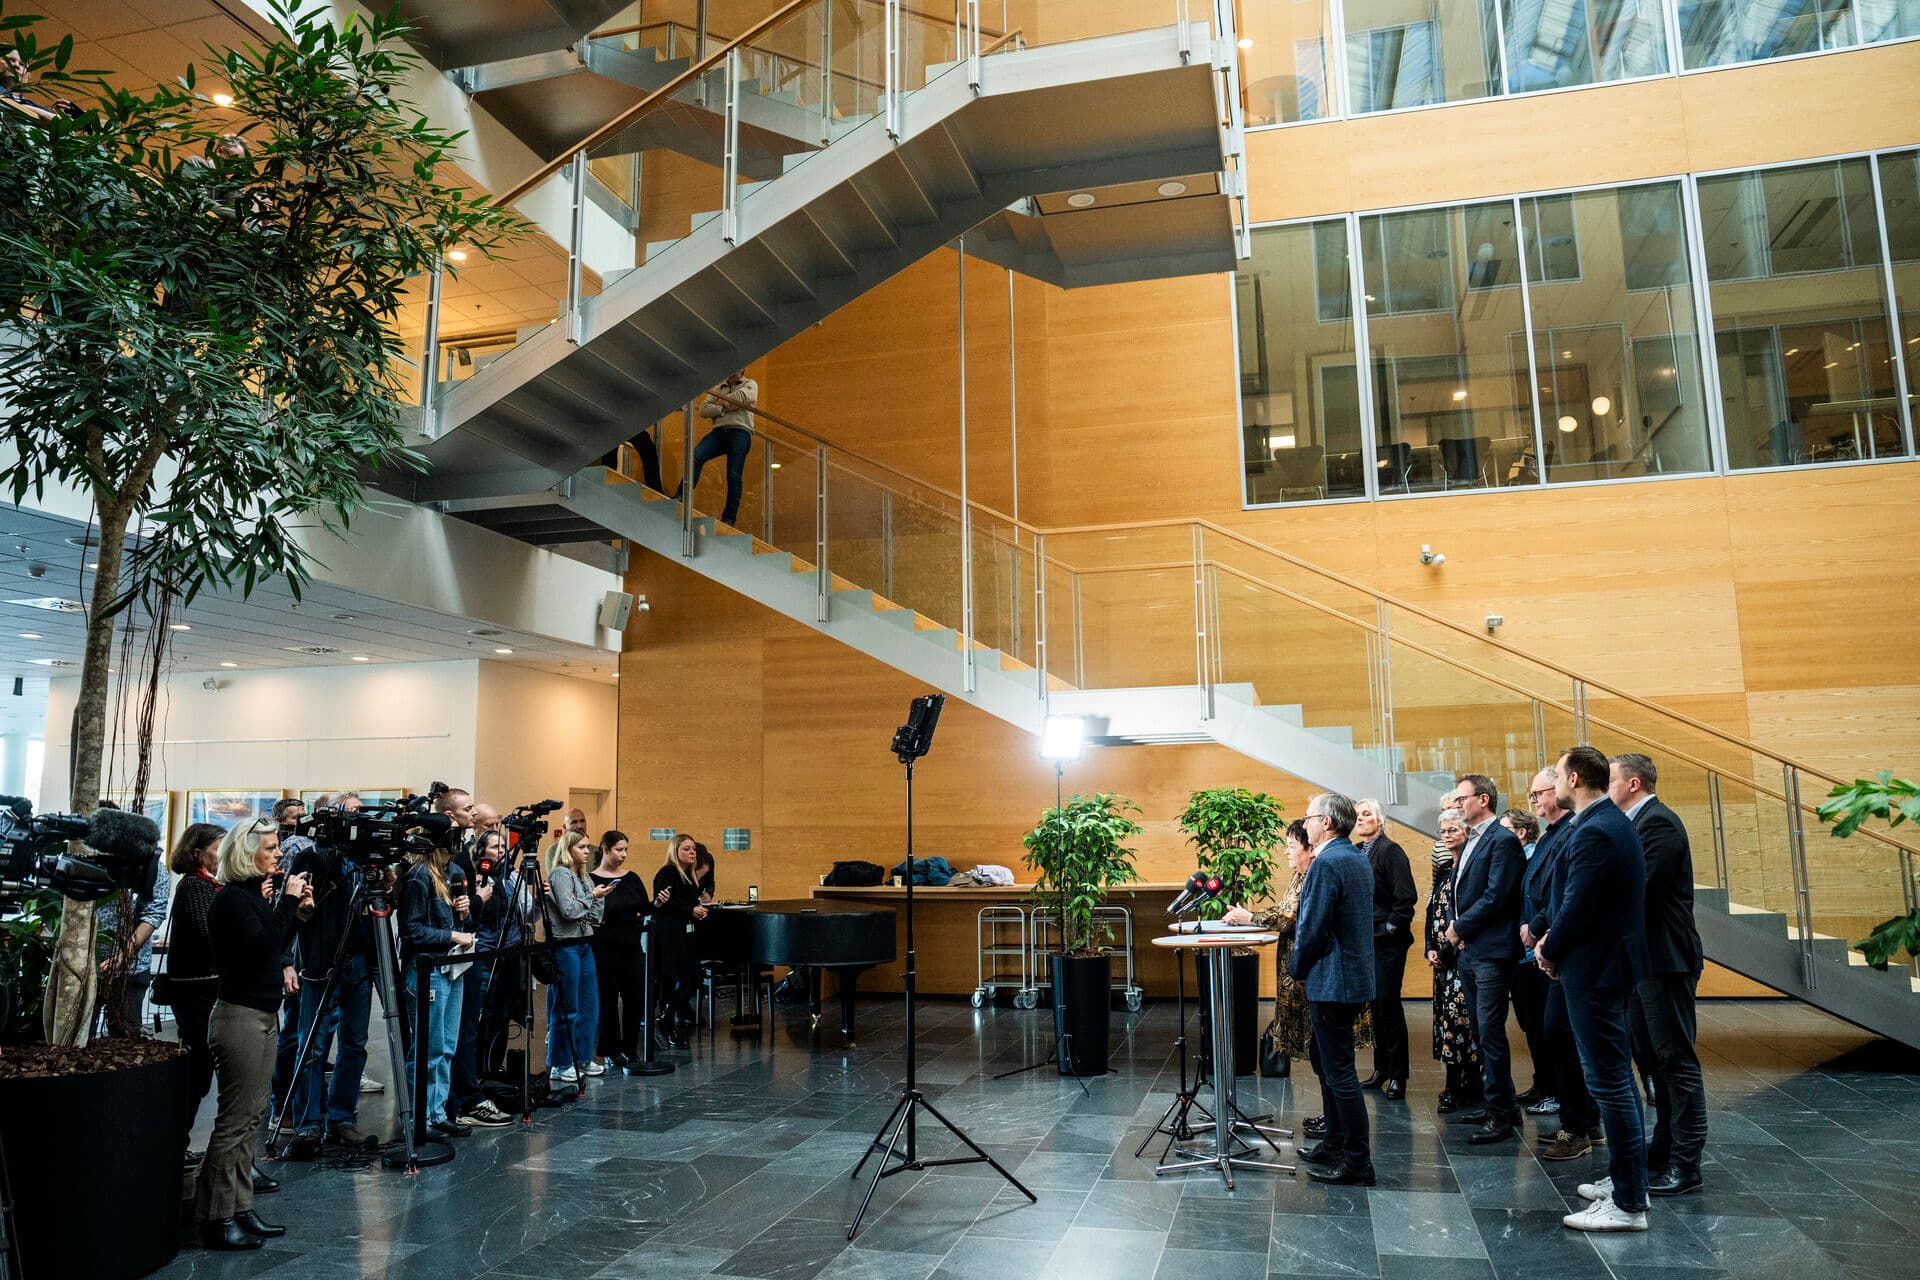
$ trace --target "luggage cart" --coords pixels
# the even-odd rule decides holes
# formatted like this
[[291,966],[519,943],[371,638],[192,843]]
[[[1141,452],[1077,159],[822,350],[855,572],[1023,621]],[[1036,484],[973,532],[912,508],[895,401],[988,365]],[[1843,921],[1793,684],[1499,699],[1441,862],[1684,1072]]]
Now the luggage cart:
[[[1135,980],[1133,924],[1130,909],[1119,906],[1094,907],[1093,918],[1096,926],[1103,922],[1109,924],[1122,941],[1119,952],[1125,959],[1123,974],[1113,981],[1110,989],[1121,994],[1129,1011],[1138,1012],[1142,1006],[1142,990]],[[1046,956],[1059,946],[1052,936],[1059,932],[1057,909],[1042,907],[1031,911],[1032,959],[1029,966],[1034,973],[1047,972]]]
[[[1016,1008],[1031,1009],[1036,1006],[1038,994],[1030,979],[1027,911],[1017,904],[998,904],[981,908],[977,918],[977,986],[971,998],[972,1007],[981,1008],[995,991],[1011,989],[1014,993],[1012,1002]],[[999,961],[1014,958],[1019,966],[1018,973],[999,971]]]

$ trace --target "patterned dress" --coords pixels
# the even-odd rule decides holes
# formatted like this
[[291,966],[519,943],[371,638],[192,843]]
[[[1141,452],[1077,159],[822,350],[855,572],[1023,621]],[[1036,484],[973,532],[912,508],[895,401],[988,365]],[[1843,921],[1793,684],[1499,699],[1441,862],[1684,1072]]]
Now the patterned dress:
[[[1478,1065],[1478,1054],[1474,1040],[1471,1012],[1457,968],[1449,965],[1433,970],[1433,1058],[1449,1065]],[[1453,914],[1452,861],[1435,865],[1426,918],[1426,949],[1446,953],[1440,945],[1441,936]]]
[[[1294,873],[1278,904],[1254,913],[1254,924],[1280,935],[1275,950],[1276,961],[1275,1014],[1263,1036],[1274,1049],[1289,1059],[1307,1060],[1311,1033],[1307,996],[1303,987],[1289,975],[1289,964],[1297,928],[1300,895],[1305,879],[1304,873]],[[1370,1008],[1355,1023],[1355,1048],[1369,1047],[1374,1042]]]

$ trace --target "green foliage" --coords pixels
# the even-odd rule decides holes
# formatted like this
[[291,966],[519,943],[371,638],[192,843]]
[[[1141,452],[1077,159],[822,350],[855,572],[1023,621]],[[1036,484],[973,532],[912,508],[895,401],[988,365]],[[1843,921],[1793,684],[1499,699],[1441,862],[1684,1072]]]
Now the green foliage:
[[1203,918],[1218,920],[1233,903],[1254,904],[1272,897],[1273,851],[1285,829],[1283,806],[1271,796],[1239,787],[1194,791],[1178,823],[1198,852],[1198,868],[1219,877],[1233,888],[1200,908]]
[[40,890],[22,899],[18,914],[0,922],[0,983],[12,993],[12,1006],[6,1024],[0,1028],[0,1042],[17,1043],[37,1038],[41,1019],[43,994],[52,965],[57,927],[61,912],[60,896],[50,890]]
[[1027,853],[1025,862],[1038,876],[1030,898],[1036,906],[1063,909],[1062,932],[1063,954],[1084,957],[1104,951],[1111,940],[1111,928],[1094,923],[1094,909],[1103,903],[1110,886],[1138,881],[1134,850],[1124,844],[1140,834],[1143,828],[1126,814],[1140,812],[1138,806],[1116,794],[1075,795],[1063,806],[1045,810],[1038,825],[1021,839]]
[[[1850,785],[1836,786],[1816,809],[1817,818],[1833,827],[1830,833],[1834,838],[1847,838],[1872,818],[1882,821],[1891,829],[1908,820],[1920,825],[1920,787],[1911,781],[1895,779],[1888,770],[1880,770],[1872,780],[1857,779]],[[1884,970],[1891,959],[1903,950],[1910,956],[1920,956],[1920,910],[1881,922],[1866,938],[1855,943],[1873,967]]]

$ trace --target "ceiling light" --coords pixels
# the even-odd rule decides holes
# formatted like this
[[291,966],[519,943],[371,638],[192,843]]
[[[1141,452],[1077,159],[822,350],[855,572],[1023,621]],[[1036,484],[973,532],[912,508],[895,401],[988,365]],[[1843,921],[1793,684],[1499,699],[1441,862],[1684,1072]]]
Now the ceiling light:
[[1564,415],[1558,418],[1557,423],[1559,430],[1564,433],[1572,433],[1578,428],[1577,420],[1570,415]]
[[514,651],[511,647],[495,647],[493,652],[499,655],[511,655]]
[[211,95],[211,101],[217,106],[223,108],[230,107],[233,101],[232,96],[226,93],[215,93]]
[[42,633],[32,632],[31,631],[18,633],[18,638],[29,640],[38,640],[43,638]]
[[1798,347],[1787,349],[1784,355],[1789,357],[1798,354],[1800,350]]
[[179,623],[173,623],[168,625],[169,630],[175,632],[188,632],[192,630],[191,624]]
[[457,248],[453,248],[448,251],[447,256],[449,260],[456,262],[462,262],[466,260],[468,254],[463,249]]
[[31,664],[45,667],[65,669],[74,667],[78,665],[75,661],[61,658],[43,658],[30,660]]
[[1572,359],[1572,354],[1571,350],[1562,350],[1559,354],[1562,359]]
[[1072,208],[1086,208],[1096,203],[1096,198],[1093,194],[1086,192],[1078,192],[1068,197],[1066,203]]
[[53,612],[77,614],[85,612],[85,607],[80,601],[46,597],[38,598],[17,598],[6,600],[7,604]]
[[1183,195],[1187,190],[1187,186],[1183,181],[1171,180],[1159,184],[1157,190],[1160,195],[1169,197]]
[[1593,413],[1597,416],[1603,416],[1609,413],[1613,403],[1605,395],[1595,397],[1592,401],[1591,406]]
[[1364,294],[1364,301],[1368,303],[1372,303],[1376,301],[1375,296],[1371,294]]
[[1831,370],[1839,366],[1839,361],[1825,363],[1823,367],[1826,370]]
[[221,668],[230,669],[237,668],[239,664],[229,661],[224,661],[219,664]]
[[97,571],[99,568],[99,563],[97,562],[90,562],[86,564],[86,568],[91,571]]
[[775,470],[781,469],[783,464],[777,461],[772,461],[770,464],[770,469]]
[[1253,47],[1254,41],[1249,37],[1242,36],[1237,42],[1237,47],[1242,50],[1246,50]]
[[366,663],[370,661],[370,658],[366,655],[354,655],[351,660],[360,663]]
[[1455,390],[1452,394],[1452,399],[1456,401],[1463,401],[1467,399],[1469,393],[1465,388]]

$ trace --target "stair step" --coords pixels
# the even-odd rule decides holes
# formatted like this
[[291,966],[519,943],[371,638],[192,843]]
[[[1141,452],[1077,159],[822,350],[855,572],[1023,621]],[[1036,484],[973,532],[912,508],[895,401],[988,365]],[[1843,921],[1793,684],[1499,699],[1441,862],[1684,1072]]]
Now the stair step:
[[1788,925],[1787,917],[1784,913],[1755,908],[1732,902],[1727,913],[1736,921],[1747,927],[1753,928],[1772,937],[1782,938],[1786,936]]
[[1303,706],[1299,704],[1263,704],[1258,708],[1262,713],[1295,727],[1305,727]]
[[1308,733],[1332,744],[1350,750],[1353,746],[1353,729],[1349,726],[1305,726]]
[[[1815,955],[1828,959],[1838,961],[1844,960],[1849,950],[1847,940],[1813,931],[1811,935],[1812,947]],[[1801,933],[1796,926],[1788,925],[1786,931],[1788,940],[1798,942]]]
[[1694,898],[1696,910],[1702,907],[1724,914],[1729,912],[1729,897],[1728,890],[1716,886],[1694,885]]

